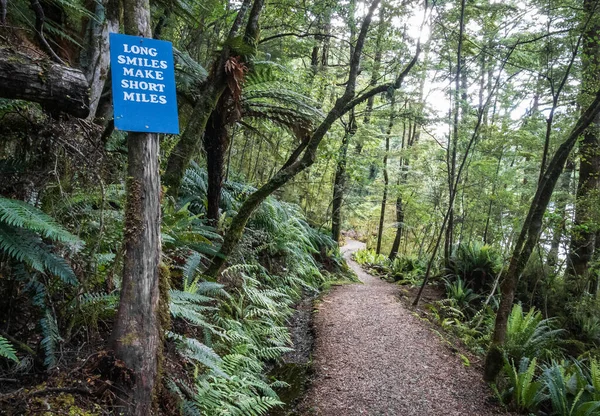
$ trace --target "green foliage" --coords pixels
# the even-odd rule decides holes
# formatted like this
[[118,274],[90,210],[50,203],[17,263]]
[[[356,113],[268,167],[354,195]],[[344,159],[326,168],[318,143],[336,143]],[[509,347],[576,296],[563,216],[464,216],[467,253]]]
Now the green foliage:
[[460,278],[457,278],[453,281],[446,280],[445,284],[446,288],[446,293],[447,299],[451,301],[453,305],[458,308],[464,313],[474,314],[476,311],[474,308],[473,303],[480,298],[480,295],[476,294],[472,289],[467,287],[464,281]]
[[447,272],[447,278],[452,280],[460,278],[464,281],[465,285],[477,293],[482,293],[485,289],[490,288],[496,275],[500,270],[502,266],[502,259],[497,250],[490,246],[477,243],[466,244],[462,243],[457,246],[452,254]]
[[51,217],[33,206],[22,201],[0,197],[0,221],[12,227],[23,228],[37,233],[50,240],[61,242],[74,246],[81,246],[83,242],[67,231]]
[[582,367],[581,363],[575,362],[571,364],[564,361],[560,363],[554,362],[544,369],[542,377],[547,386],[552,408],[552,414],[559,416],[591,416],[597,414],[600,409],[600,390],[598,390],[597,374],[597,362],[593,360],[591,375],[586,374]]
[[58,362],[58,349],[59,343],[64,340],[61,338],[56,320],[52,313],[47,309],[44,317],[40,321],[43,337],[41,341],[41,346],[44,351],[45,358],[44,363],[48,368],[54,367]]
[[3,357],[13,361],[18,362],[18,358],[17,358],[15,349],[14,348],[10,342],[4,338],[5,337],[0,336],[0,357]]
[[[202,273],[205,266],[205,254],[214,249],[213,243],[220,240],[204,222],[206,182],[206,172],[194,164],[186,173],[180,202],[166,206],[163,228],[165,247],[178,280],[170,291],[170,311],[178,329],[182,325],[191,329],[183,333],[172,332],[167,335],[178,345],[177,351],[188,364],[194,379],[193,386],[173,381],[168,385],[181,399],[182,413],[193,415],[216,414],[263,415],[270,409],[281,404],[274,389],[282,383],[267,381],[265,364],[275,362],[284,354],[291,351],[291,339],[286,324],[293,311],[291,307],[304,293],[316,291],[326,280],[325,269],[335,271],[343,266],[337,246],[330,238],[312,228],[305,219],[297,206],[269,198],[262,204],[250,220],[243,240],[231,259],[232,264],[222,272],[218,283],[206,281]],[[237,211],[249,188],[240,183],[229,182],[223,191],[222,204],[224,222]]]
[[359,250],[354,253],[353,257],[356,262],[361,265],[374,266],[383,266],[389,264],[389,259],[385,256],[381,254],[376,254],[375,250],[363,249],[364,250]]
[[51,246],[43,241],[42,237],[52,241],[63,243],[76,251],[84,244],[81,240],[68,232],[52,218],[38,209],[24,202],[0,197],[0,249],[10,258],[18,262],[24,263],[41,273],[48,272],[62,279],[65,284],[77,285],[77,279],[71,268],[63,258],[53,253]]
[[568,302],[565,309],[569,316],[568,325],[568,331],[572,334],[573,338],[584,344],[581,349],[585,349],[590,346],[600,346],[600,299],[590,294],[587,294],[578,299]]
[[547,397],[545,393],[546,386],[540,381],[534,381],[535,374],[537,367],[537,362],[535,358],[530,361],[528,357],[523,357],[520,361],[518,368],[511,362],[505,359],[505,364],[503,369],[504,373],[508,378],[508,387],[502,394],[502,398],[505,403],[509,403],[514,409],[520,412],[532,412],[536,411]]
[[557,319],[550,318],[545,320],[541,313],[533,308],[524,314],[521,304],[515,304],[508,319],[507,327],[506,338],[503,348],[508,360],[515,362],[520,362],[522,358],[526,357],[530,358],[537,357],[545,358],[555,356],[560,353],[559,344],[559,336],[565,331],[561,329],[553,329]]
[[395,281],[402,283],[409,283],[415,285],[420,284],[420,279],[424,276],[427,265],[426,266],[426,261],[416,256],[401,256],[395,258],[390,265],[390,272],[389,276]]

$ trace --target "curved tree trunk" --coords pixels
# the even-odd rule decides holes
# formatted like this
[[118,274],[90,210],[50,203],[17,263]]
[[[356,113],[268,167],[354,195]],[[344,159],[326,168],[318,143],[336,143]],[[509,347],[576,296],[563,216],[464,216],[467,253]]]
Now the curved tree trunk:
[[518,280],[529,258],[539,239],[543,222],[543,218],[552,195],[555,186],[563,170],[565,163],[578,139],[596,118],[600,111],[600,89],[593,102],[580,117],[566,140],[560,146],[550,161],[538,186],[522,229],[515,245],[507,273],[501,285],[501,302],[497,312],[492,342],[485,361],[484,378],[488,381],[494,381],[502,368],[503,362],[501,347],[505,340],[508,317],[512,308]]
[[381,93],[390,89],[399,89],[409,71],[415,66],[421,51],[420,44],[418,44],[416,53],[394,82],[379,85],[358,96],[355,91],[360,61],[364,44],[374,11],[379,4],[379,0],[374,0],[369,7],[369,10],[363,21],[353,54],[351,58],[350,69],[345,92],[336,102],[334,106],[328,113],[322,122],[313,133],[308,141],[305,151],[302,157],[272,177],[267,183],[257,190],[246,199],[238,211],[225,235],[224,240],[219,253],[212,258],[212,263],[205,275],[216,277],[224,266],[228,257],[233,251],[242,237],[245,225],[256,208],[270,195],[299,173],[314,163],[319,145],[335,121],[371,96]]
[[[227,88],[227,80],[225,72],[225,64],[231,56],[231,49],[225,45],[220,55],[213,64],[209,77],[200,85],[198,93],[199,98],[194,105],[188,124],[167,160],[167,166],[163,178],[168,194],[174,198],[178,195],[182,180],[192,158],[198,153],[207,123],[212,113],[216,108],[220,98]],[[229,42],[236,37],[251,3],[251,0],[244,0],[228,35]],[[252,12],[260,14],[264,0],[255,0]],[[258,22],[251,14],[248,22]],[[251,32],[250,36],[256,36],[256,32]]]

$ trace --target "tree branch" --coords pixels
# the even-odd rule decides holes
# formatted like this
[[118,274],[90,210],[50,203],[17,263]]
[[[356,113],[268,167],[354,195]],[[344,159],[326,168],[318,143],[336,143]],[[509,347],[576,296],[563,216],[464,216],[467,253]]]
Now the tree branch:
[[79,70],[71,68],[44,60],[36,60],[24,54],[13,51],[9,48],[0,48],[0,98],[19,99],[39,103],[43,105],[84,119],[89,113],[89,87],[85,75]]

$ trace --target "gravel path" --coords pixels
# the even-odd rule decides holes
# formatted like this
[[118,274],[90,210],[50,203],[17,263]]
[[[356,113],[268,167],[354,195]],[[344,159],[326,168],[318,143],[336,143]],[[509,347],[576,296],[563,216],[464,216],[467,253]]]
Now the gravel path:
[[314,355],[315,377],[300,408],[302,416],[317,415],[322,416],[387,415],[454,416],[458,415],[483,416],[498,414],[498,409],[486,403],[489,391],[476,370],[463,366],[461,359],[440,342],[439,337],[400,303],[397,297],[398,287],[371,276],[363,271],[350,257],[351,253],[365,246],[355,240],[341,249],[348,263],[364,283],[338,287],[325,297],[315,318],[316,341]]

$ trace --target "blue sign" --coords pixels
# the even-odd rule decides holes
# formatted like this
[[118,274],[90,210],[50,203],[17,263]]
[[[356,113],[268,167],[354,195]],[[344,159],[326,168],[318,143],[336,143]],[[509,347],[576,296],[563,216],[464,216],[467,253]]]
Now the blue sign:
[[134,36],[110,33],[110,50],[114,115],[115,128],[120,130],[138,132],[169,133],[178,134],[179,130],[173,55],[172,46],[170,42]]

